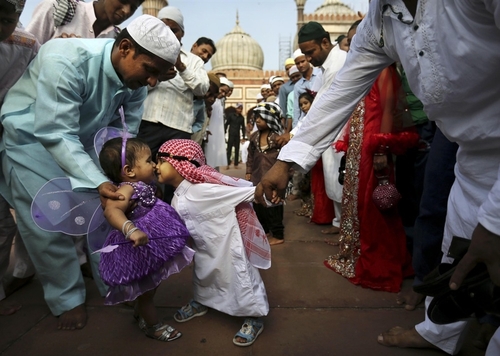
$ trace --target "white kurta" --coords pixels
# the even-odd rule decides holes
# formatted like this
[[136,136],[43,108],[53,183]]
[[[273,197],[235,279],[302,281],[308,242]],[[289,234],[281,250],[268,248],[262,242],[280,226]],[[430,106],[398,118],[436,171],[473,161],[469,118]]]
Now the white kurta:
[[253,202],[255,187],[235,187],[204,183],[200,184],[193,184],[185,179],[175,190],[172,205],[184,221],[192,237],[194,243],[192,247],[195,251],[193,280],[194,292],[193,299],[206,306],[234,316],[259,317],[267,315],[269,311],[269,307],[265,287],[258,270],[251,265],[246,255],[235,211],[235,207],[241,202]]
[[212,112],[207,130],[212,134],[208,136],[208,141],[205,146],[205,155],[207,164],[212,167],[222,167],[228,165],[227,158],[226,145],[224,129],[224,108],[221,100],[217,99],[213,105]]
[[[96,38],[93,28],[96,18],[93,3],[93,1],[87,2],[79,1],[73,18],[70,23],[57,27],[55,26],[54,17],[54,10],[57,5],[57,0],[44,0],[38,4],[34,11],[30,22],[26,28],[26,30],[34,35],[42,45],[51,39],[59,37],[64,33],[69,34],[74,34],[82,38]],[[111,26],[99,33],[98,38],[114,38],[117,34],[115,27]]]

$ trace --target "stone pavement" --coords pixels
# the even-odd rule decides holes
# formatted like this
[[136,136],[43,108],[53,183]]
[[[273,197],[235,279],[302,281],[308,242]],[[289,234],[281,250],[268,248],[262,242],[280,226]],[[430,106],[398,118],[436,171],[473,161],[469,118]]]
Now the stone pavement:
[[[29,355],[42,356],[91,355],[95,356],[120,355],[173,355],[177,356],[186,355],[249,355],[344,355],[348,356],[367,355],[378,356],[445,355],[440,351],[428,350],[387,348],[378,344],[376,338],[379,333],[397,325],[409,327],[424,319],[424,311],[422,307],[410,313],[395,303],[396,294],[371,290],[355,286],[339,275],[323,266],[323,261],[328,255],[336,253],[338,248],[325,243],[325,236],[319,232],[323,227],[308,223],[308,218],[296,216],[292,211],[299,208],[300,202],[294,201],[285,206],[286,243],[272,247],[272,266],[269,270],[261,271],[267,290],[271,313],[265,319],[265,329],[252,346],[243,348],[232,345],[232,338],[241,325],[243,319],[229,316],[211,309],[206,315],[181,324],[175,322],[172,317],[175,311],[190,299],[191,268],[187,268],[163,283],[158,290],[155,300],[161,316],[166,318],[184,334],[180,339],[167,343],[150,339],[140,332],[132,316],[132,308],[125,306],[105,307],[92,280],[87,280],[87,300],[89,319],[86,328],[78,331],[60,331],[56,329],[57,319],[51,315],[43,300],[42,288],[36,279],[27,286],[12,295],[9,299],[19,301],[23,305],[22,309],[12,316],[0,317],[0,354],[7,356]],[[471,328],[464,347],[459,355],[466,356],[484,355],[483,351],[476,349],[472,344],[472,340],[479,327],[474,323]],[[227,174],[243,177],[244,167],[223,172]],[[408,279],[403,285],[408,286],[412,283]]]

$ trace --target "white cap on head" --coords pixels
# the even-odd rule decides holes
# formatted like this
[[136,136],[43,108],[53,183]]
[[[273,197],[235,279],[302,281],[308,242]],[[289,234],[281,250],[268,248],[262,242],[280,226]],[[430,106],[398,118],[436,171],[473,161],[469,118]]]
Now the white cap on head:
[[183,31],[184,31],[183,18],[183,16],[181,12],[178,8],[171,6],[166,6],[161,9],[158,13],[157,18],[161,20],[162,19],[169,19],[177,23],[182,30]]
[[228,79],[225,77],[219,77],[220,83],[221,85],[225,85],[231,88],[232,82]]
[[296,65],[292,66],[289,70],[289,76],[290,76],[295,73],[299,72],[299,71]]
[[260,87],[261,91],[263,89],[271,89],[271,88],[270,84],[264,84]]
[[303,56],[305,55],[301,52],[300,48],[296,50],[293,54],[293,58],[294,60],[301,56]]
[[284,82],[284,79],[282,77],[278,76],[274,76],[270,81],[270,83],[271,85],[277,81],[281,81]]
[[146,50],[172,64],[175,64],[179,55],[180,49],[180,43],[168,26],[165,25],[161,20],[149,15],[141,15],[135,19],[126,27],[128,32],[135,42]]

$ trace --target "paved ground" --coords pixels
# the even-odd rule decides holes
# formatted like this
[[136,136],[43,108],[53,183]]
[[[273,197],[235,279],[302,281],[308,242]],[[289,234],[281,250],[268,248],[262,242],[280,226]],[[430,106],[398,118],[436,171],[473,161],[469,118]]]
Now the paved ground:
[[[266,285],[271,310],[265,321],[265,329],[253,346],[242,348],[232,345],[232,338],[243,320],[211,310],[206,315],[183,324],[176,323],[172,318],[174,311],[190,299],[191,268],[187,268],[162,284],[156,296],[156,301],[160,314],[168,318],[184,335],[172,343],[162,343],[145,337],[134,322],[131,308],[124,306],[108,307],[104,305],[92,280],[87,280],[87,300],[89,315],[87,327],[79,331],[56,331],[57,319],[51,315],[44,302],[40,284],[36,279],[10,297],[23,303],[23,308],[14,315],[0,318],[0,354],[5,356],[30,355],[38,356],[81,355],[103,356],[108,355],[232,355],[347,355],[382,355],[387,356],[398,355],[443,355],[440,351],[390,348],[379,345],[375,340],[379,333],[397,325],[408,327],[424,319],[423,307],[411,312],[406,311],[395,303],[396,294],[374,291],[355,286],[323,265],[323,260],[329,255],[337,252],[337,248],[324,243],[325,236],[319,232],[323,227],[308,223],[307,218],[297,216],[292,212],[299,207],[299,202],[291,202],[285,208],[286,243],[272,248],[272,268],[261,273]],[[473,325],[460,356],[477,356],[485,354],[473,346],[471,341],[478,327]],[[225,171],[238,177],[244,174],[243,169]],[[408,279],[405,286],[412,284]]]

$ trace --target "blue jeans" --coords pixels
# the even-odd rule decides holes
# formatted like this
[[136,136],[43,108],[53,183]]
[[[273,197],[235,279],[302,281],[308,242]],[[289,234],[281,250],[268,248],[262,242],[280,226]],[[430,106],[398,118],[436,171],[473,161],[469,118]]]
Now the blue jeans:
[[413,265],[415,272],[415,278],[414,285],[420,284],[425,276],[435,268],[440,263],[442,254],[441,247],[447,209],[447,202],[450,191],[455,178],[454,172],[454,168],[456,161],[456,153],[458,149],[458,145],[449,141],[441,132],[438,128],[436,130],[426,164],[422,197],[421,197],[419,214],[415,222],[414,230],[413,251]]

